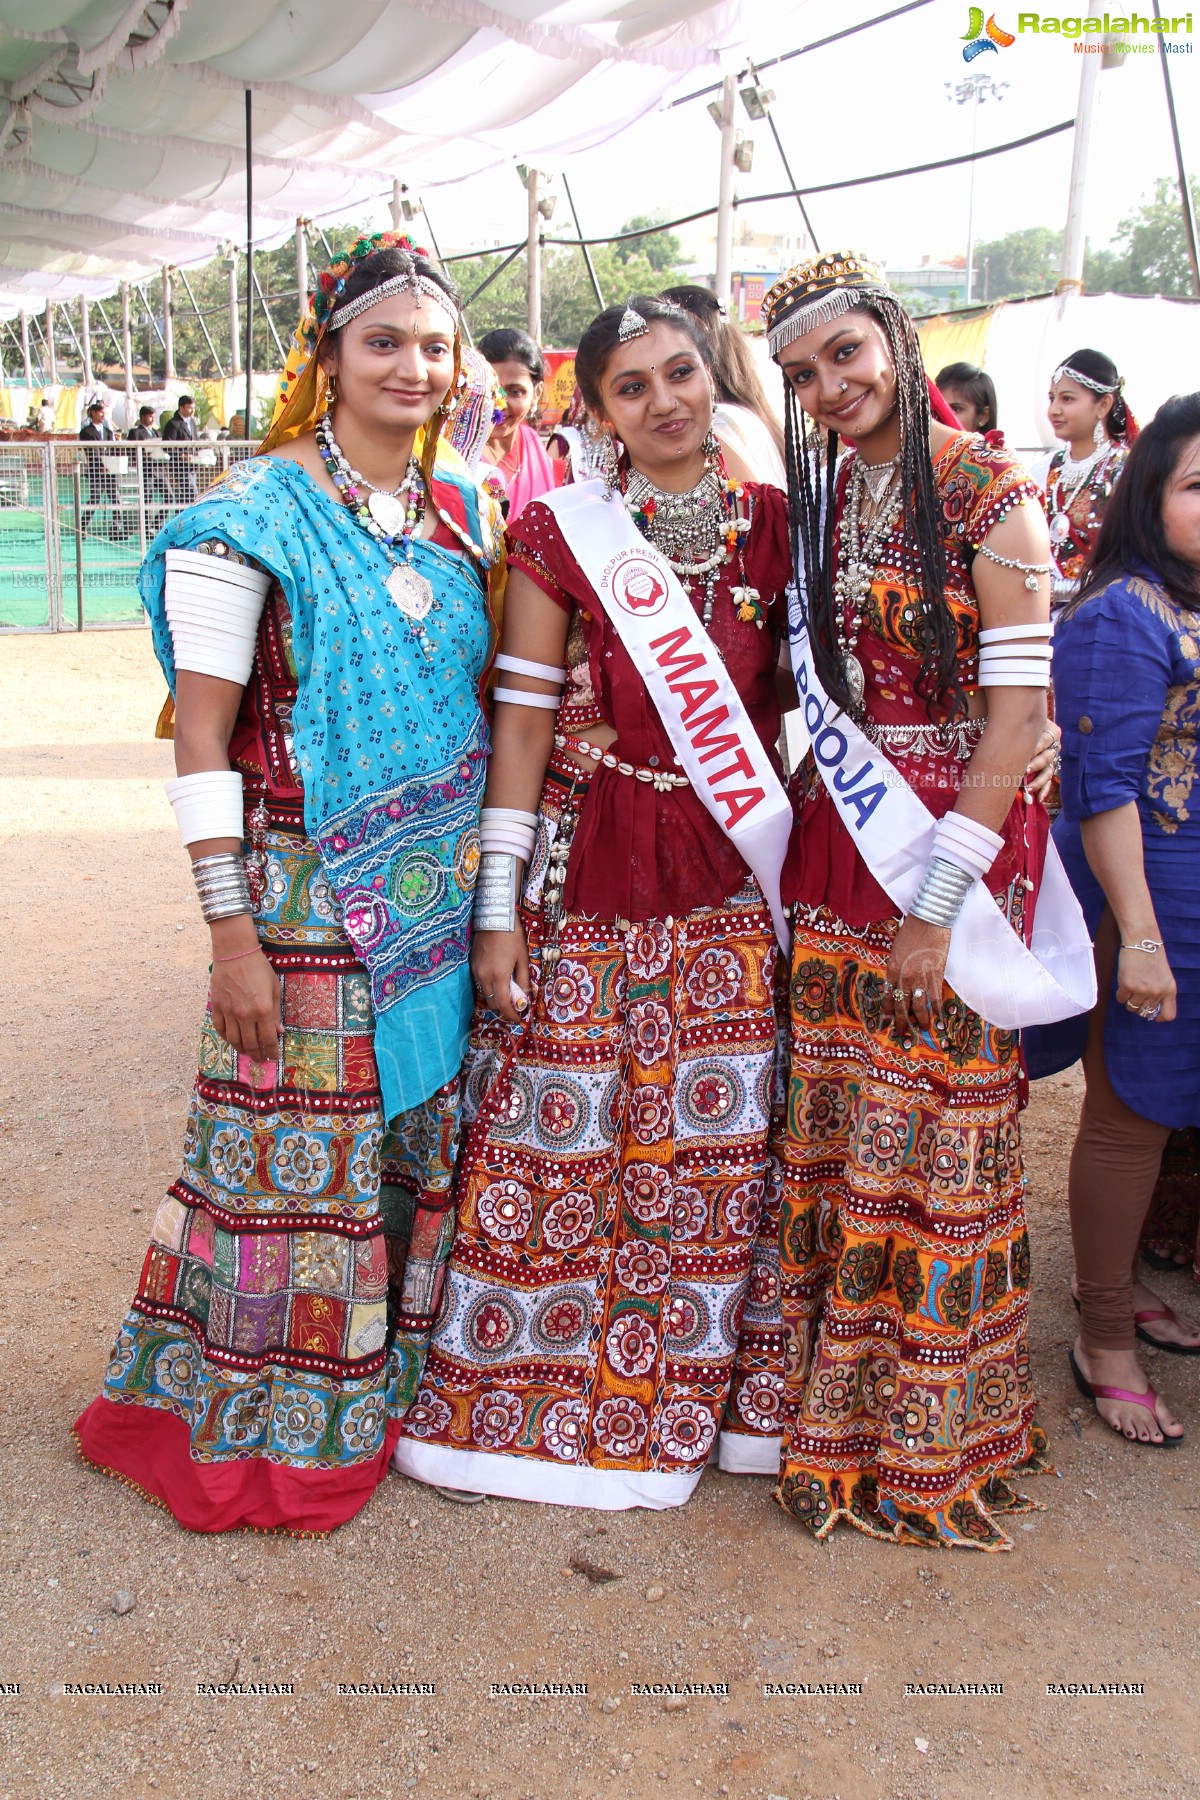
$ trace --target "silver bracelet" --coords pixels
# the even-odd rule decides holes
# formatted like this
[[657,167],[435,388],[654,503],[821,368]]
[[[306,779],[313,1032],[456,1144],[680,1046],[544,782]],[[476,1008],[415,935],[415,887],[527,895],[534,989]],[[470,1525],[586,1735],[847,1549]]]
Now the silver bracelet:
[[1024,587],[1031,592],[1038,591],[1038,576],[1051,574],[1054,567],[1053,563],[1036,564],[1026,563],[1018,559],[1001,556],[984,543],[973,548],[999,566],[1023,572],[1025,576]]
[[515,929],[517,897],[520,864],[517,855],[505,852],[489,851],[481,855],[475,890],[474,913],[475,930],[508,932]]
[[1147,937],[1133,943],[1121,943],[1120,950],[1134,950],[1150,954],[1162,950],[1164,946],[1162,941]]
[[952,928],[976,879],[972,873],[940,857],[934,856],[930,861],[915,899],[908,909],[908,915],[942,928]]
[[204,919],[208,924],[222,918],[253,914],[253,907],[247,876],[242,858],[237,852],[213,853],[196,860],[191,864]]

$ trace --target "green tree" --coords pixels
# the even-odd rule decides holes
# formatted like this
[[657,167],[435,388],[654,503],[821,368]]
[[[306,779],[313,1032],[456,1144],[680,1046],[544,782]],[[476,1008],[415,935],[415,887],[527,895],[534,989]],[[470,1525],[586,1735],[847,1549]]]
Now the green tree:
[[977,297],[991,301],[1013,296],[1043,293],[1054,290],[1058,279],[1061,250],[1061,234],[1045,226],[1034,226],[1009,233],[995,240],[978,243],[974,250],[975,290]]
[[[1135,212],[1120,222],[1115,241],[1115,260],[1107,272],[1116,278],[1109,283],[1119,291],[1131,294],[1193,295],[1194,289],[1177,181],[1170,178],[1159,178],[1152,197],[1144,200]],[[1200,180],[1192,182],[1193,213],[1200,213]]]

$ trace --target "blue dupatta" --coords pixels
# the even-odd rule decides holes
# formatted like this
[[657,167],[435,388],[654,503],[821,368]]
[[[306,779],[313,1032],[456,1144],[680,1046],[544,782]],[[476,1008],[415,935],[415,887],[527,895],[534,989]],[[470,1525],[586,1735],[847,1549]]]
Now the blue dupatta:
[[[375,1018],[375,1050],[386,1117],[416,1107],[460,1071],[474,1002],[468,965],[472,897],[479,855],[477,826],[490,738],[480,703],[480,685],[493,640],[485,579],[468,557],[417,539],[413,561],[433,586],[437,604],[423,625],[435,655],[428,661],[413,630],[384,588],[392,565],[383,549],[295,461],[259,456],[244,462],[213,490],[169,522],[150,548],[138,579],[159,662],[174,694],[174,659],[164,600],[165,551],[220,539],[267,570],[279,581],[291,613],[298,694],[293,716],[295,750],[305,794],[305,824],[343,911],[345,930],[370,975]],[[475,542],[482,542],[478,489],[438,469],[436,501],[459,519]]]

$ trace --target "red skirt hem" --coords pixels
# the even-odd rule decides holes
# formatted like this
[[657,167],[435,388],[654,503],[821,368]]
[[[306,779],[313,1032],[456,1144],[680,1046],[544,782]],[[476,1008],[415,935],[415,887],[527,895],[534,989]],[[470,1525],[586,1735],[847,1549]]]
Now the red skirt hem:
[[259,1458],[204,1464],[191,1458],[189,1429],[176,1416],[139,1406],[118,1404],[102,1396],[94,1400],[75,1422],[74,1435],[81,1457],[104,1474],[127,1484],[152,1503],[168,1510],[184,1529],[199,1532],[253,1531],[322,1538],[357,1515],[385,1477],[400,1430],[400,1420],[389,1420],[382,1449],[369,1461],[340,1469],[298,1470]]

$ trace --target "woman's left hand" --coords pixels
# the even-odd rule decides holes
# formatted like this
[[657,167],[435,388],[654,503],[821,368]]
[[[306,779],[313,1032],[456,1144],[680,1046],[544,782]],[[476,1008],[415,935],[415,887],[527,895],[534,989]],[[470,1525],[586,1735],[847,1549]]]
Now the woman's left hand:
[[1058,775],[1061,761],[1060,750],[1062,735],[1061,727],[1052,720],[1047,720],[1031,760],[1026,770],[1023,784],[1028,794],[1044,803],[1048,800],[1054,782]]
[[941,1015],[941,998],[951,934],[949,930],[907,915],[901,922],[893,942],[886,967],[887,988],[883,1000],[884,1018],[894,1020],[898,1036],[905,1037],[914,1025],[926,1031]]

